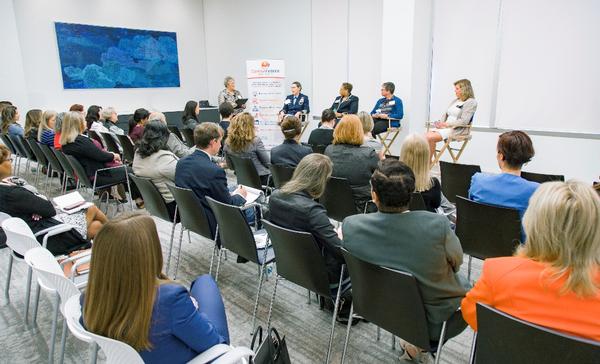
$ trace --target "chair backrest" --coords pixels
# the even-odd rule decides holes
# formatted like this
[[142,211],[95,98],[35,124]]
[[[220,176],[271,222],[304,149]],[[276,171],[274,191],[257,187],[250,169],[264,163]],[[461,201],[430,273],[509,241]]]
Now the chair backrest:
[[11,217],[2,221],[2,228],[6,234],[7,240],[6,244],[11,250],[20,255],[24,256],[28,250],[41,246],[27,224],[22,219]]
[[357,214],[356,206],[354,202],[352,190],[350,184],[346,178],[331,177],[327,182],[324,193],[319,199],[320,203],[324,205],[327,211],[327,215],[331,218],[337,221],[342,221],[345,217]]
[[478,330],[475,345],[474,361],[478,363],[502,363],[521,364],[542,363],[547,364],[570,363],[600,363],[600,342],[569,335],[519,319],[484,304],[477,303],[477,314]]
[[100,143],[101,146],[105,147],[105,143],[103,139],[96,131],[87,129],[87,132],[90,137]]
[[192,147],[195,146],[194,138],[193,134],[193,130],[188,128],[184,128],[180,130],[182,134],[185,139],[185,143],[188,147]]
[[519,245],[521,237],[521,222],[519,212],[515,209],[493,206],[472,201],[461,196],[457,196],[457,206],[456,233],[463,249],[464,253],[480,259],[505,256],[511,256],[514,252],[515,248]]
[[411,197],[409,205],[409,210],[413,211],[422,210],[427,210],[423,197],[420,192],[412,192]]
[[37,163],[38,165],[48,167],[48,161],[44,154],[39,145],[39,143],[32,139],[27,139],[26,142],[29,146],[36,158]]
[[214,235],[214,231],[211,231],[209,223],[203,207],[201,203],[192,190],[175,186],[170,184],[166,184],[173,195],[176,202],[179,216],[183,227],[209,239],[213,239]]
[[52,168],[54,170],[62,174],[64,171],[62,165],[56,156],[56,155],[51,149],[48,145],[40,144],[39,143],[39,147],[42,152]]
[[134,157],[135,150],[135,146],[131,140],[127,135],[123,135],[115,134],[116,135],[123,150],[123,156],[124,160],[128,162],[132,162]]
[[521,177],[529,181],[531,181],[541,183],[556,181],[560,181],[564,182],[565,178],[564,175],[554,175],[544,174],[529,172],[522,171],[521,173]]
[[270,164],[270,170],[272,174],[273,183],[275,188],[280,188],[287,182],[291,180],[294,172],[296,168],[275,164]]
[[92,340],[98,344],[106,356],[106,362],[109,364],[142,364],[144,363],[138,352],[130,346],[122,342],[101,336],[88,331],[80,323],[81,314],[80,295],[75,295],[67,300],[64,306],[64,313],[67,324],[70,330],[75,336],[82,335],[89,336]]
[[441,183],[442,192],[451,203],[456,203],[456,196],[468,196],[468,191],[471,184],[471,177],[476,173],[482,171],[479,165],[469,165],[440,161]]
[[17,155],[18,151],[15,148],[13,144],[8,135],[9,134],[0,134],[0,137],[4,145],[10,149],[12,155]]
[[172,133],[179,138],[180,141],[183,141],[183,138],[181,133],[178,127],[176,126],[168,126],[168,130]]
[[316,242],[312,234],[307,232],[302,232],[284,228],[263,219],[263,223],[271,241],[274,250],[277,263],[277,274],[282,277],[292,282],[318,294],[325,297],[331,297],[329,286],[328,274],[326,268],[324,259]]
[[426,314],[420,291],[416,279],[412,274],[371,264],[356,257],[346,250],[342,249],[344,257],[351,280],[354,311],[369,321],[384,329],[425,350],[430,351],[430,345]]
[[221,243],[225,248],[244,258],[257,264],[260,264],[258,259],[255,240],[251,230],[244,217],[243,213],[239,207],[226,204],[215,200],[209,197],[205,197],[208,203],[215,216],[219,229],[219,235]]
[[325,150],[327,147],[327,145],[310,145],[314,153],[324,154]]
[[66,173],[68,177],[74,180],[78,179],[73,168],[66,155],[60,150],[55,149],[51,149],[51,150],[54,154],[60,163],[64,172]]
[[137,187],[143,198],[145,207],[149,212],[152,215],[166,221],[171,221],[170,215],[164,199],[150,178],[141,177],[130,173],[129,175]]
[[37,161],[37,160],[36,156],[28,142],[30,140],[36,140],[32,137],[28,138],[24,138],[20,136],[18,136],[26,154],[28,159],[32,161]]
[[8,135],[8,136],[18,155],[22,157],[27,157],[27,154],[24,146],[22,141],[23,141],[22,137],[18,135]]
[[119,146],[114,138],[112,133],[104,132],[100,132],[101,135],[104,141],[105,141],[106,147],[110,152],[117,153],[117,154],[121,153]]
[[79,182],[83,185],[88,188],[93,188],[94,186],[87,175],[85,170],[83,166],[81,164],[74,156],[65,154],[65,155],[73,170],[75,175],[77,176]]
[[258,189],[262,189],[262,186],[258,172],[251,159],[247,158],[241,158],[241,157],[229,154],[228,157],[232,161],[235,174],[237,178],[237,183],[250,187]]

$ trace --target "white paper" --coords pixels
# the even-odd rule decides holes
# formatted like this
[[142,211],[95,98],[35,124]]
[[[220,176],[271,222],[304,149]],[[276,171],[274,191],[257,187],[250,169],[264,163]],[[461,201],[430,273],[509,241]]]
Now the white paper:
[[53,198],[54,203],[59,210],[68,214],[72,214],[81,210],[89,207],[93,205],[91,202],[86,202],[79,192],[75,191],[70,193],[60,196]]
[[[253,188],[248,186],[242,185],[242,187],[246,190],[247,194],[245,198],[246,201],[246,205],[250,204],[256,201],[263,193],[263,191],[258,189]],[[236,192],[232,195],[238,194],[239,196],[239,194],[236,189]]]

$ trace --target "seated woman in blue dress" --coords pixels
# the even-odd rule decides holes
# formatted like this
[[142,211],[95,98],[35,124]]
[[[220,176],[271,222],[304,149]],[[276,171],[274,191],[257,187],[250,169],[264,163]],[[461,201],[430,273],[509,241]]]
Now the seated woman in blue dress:
[[88,331],[126,343],[139,352],[145,363],[185,363],[215,345],[222,343],[229,344],[229,334],[224,306],[217,286],[210,275],[199,276],[192,284],[190,293],[182,284],[170,280],[163,272],[163,257],[157,229],[151,216],[139,213],[126,213],[105,225],[95,238],[88,284],[83,301],[83,322]]
[[336,97],[330,109],[335,112],[336,118],[340,118],[347,114],[357,114],[358,111],[359,99],[357,96],[351,94],[353,87],[351,83],[344,82],[341,86],[339,92],[340,96]]
[[403,119],[403,105],[401,99],[395,96],[394,97],[395,85],[391,82],[384,82],[381,87],[381,98],[377,101],[371,113],[371,115],[374,120],[374,127],[371,134],[375,137],[375,136],[387,130],[390,124],[395,127],[400,127],[400,121],[390,121],[390,119]]
[[287,96],[284,102],[283,108],[279,113],[279,122],[281,122],[286,115],[290,115],[294,116],[298,118],[309,113],[310,112],[309,101],[309,97],[301,93],[302,87],[299,81],[294,81],[291,86],[291,90],[292,94]]

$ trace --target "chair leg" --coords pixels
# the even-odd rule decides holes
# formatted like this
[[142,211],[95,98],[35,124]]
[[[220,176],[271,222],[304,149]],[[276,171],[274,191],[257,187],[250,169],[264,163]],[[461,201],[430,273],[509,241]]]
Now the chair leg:
[[218,282],[219,272],[221,260],[223,253],[223,252],[225,249],[226,248],[222,247],[219,252],[217,262],[216,272],[215,277],[215,282]]
[[392,351],[395,351],[396,349],[396,338],[394,334],[392,334]]
[[477,340],[477,332],[474,332],[471,347],[469,360],[469,364],[473,364],[475,361],[476,344]]
[[64,362],[64,358],[66,342],[66,338],[68,329],[66,319],[63,319],[63,324],[61,338],[61,344],[60,363],[63,364]]
[[211,257],[211,260],[209,270],[209,275],[212,275],[212,270],[214,259],[215,254],[218,250],[219,248],[217,244],[218,238],[219,229],[218,224],[217,224],[215,232],[214,244],[213,253]]
[[32,324],[35,325],[37,320],[37,316],[39,303],[39,299],[40,295],[41,287],[39,284],[36,284],[36,289],[34,301],[34,307],[33,311]]
[[270,303],[269,308],[267,323],[267,333],[270,328],[271,317],[272,313],[272,309],[276,295],[276,292],[279,279],[279,275],[276,274],[275,278],[275,282],[273,292]]
[[438,163],[443,153],[449,146],[449,140],[446,140],[443,145],[439,152],[435,154],[435,158],[433,164],[434,165]]
[[97,360],[98,346],[96,342],[92,342],[91,344],[90,342],[90,351],[91,349],[90,362],[92,364],[96,364]]
[[439,364],[440,360],[440,358],[445,337],[447,324],[447,321],[444,321],[442,327],[439,341],[437,351],[436,350],[435,364]]
[[255,328],[255,324],[258,306],[259,302],[259,298],[262,287],[263,281],[263,276],[266,269],[266,264],[262,264],[260,267],[259,283],[257,288],[257,292],[253,311],[252,324],[252,330],[250,334],[253,335]]
[[9,255],[8,270],[5,287],[5,297],[7,301],[10,301],[9,291],[12,272],[12,267],[14,258],[13,257],[12,252],[10,252]]
[[353,311],[353,303],[351,304],[349,320],[347,324],[346,335],[341,361],[342,364],[344,363],[345,357],[347,350],[351,328]]
[[311,294],[310,290],[307,289],[308,298],[307,303],[309,306],[311,303]]
[[53,364],[54,358],[55,344],[57,329],[57,324],[58,316],[59,312],[60,300],[58,292],[55,292],[54,309],[52,323],[50,343],[48,362]]
[[470,284],[471,280],[471,270],[472,256],[469,256],[468,261],[468,265],[467,280]]
[[30,300],[31,288],[32,272],[32,268],[30,267],[29,266],[28,271],[26,287],[26,293],[24,313],[24,318],[26,324],[28,321],[29,306]]
[[376,340],[379,341],[380,341],[380,337],[381,335],[380,331],[381,331],[380,327],[377,327],[376,332]]
[[[176,260],[176,264],[174,278],[175,279],[177,278],[179,263],[180,263],[180,259],[182,244],[182,239],[180,239],[179,244],[177,256]],[[188,238],[190,243],[191,243],[191,239],[189,229],[188,231]]]
[[[331,348],[332,346],[335,327],[339,305],[342,287],[343,277],[345,265],[342,265],[340,275],[337,293],[335,302],[334,306],[334,310],[332,319],[332,323],[329,341],[326,359],[326,363],[329,363],[331,352]],[[352,320],[352,316],[349,316],[349,322],[353,321]],[[309,293],[310,295],[310,290]]]
[[466,146],[468,142],[468,140],[464,140],[462,145],[457,155],[456,156],[456,162],[457,162],[465,149]]
[[[177,224],[176,222],[177,214],[177,205],[175,209],[175,215],[172,224],[171,234],[169,248],[169,254],[168,261],[170,261],[171,252],[173,247],[175,233],[175,229]],[[167,274],[168,272],[168,267],[167,269]],[[183,227],[182,225],[182,229],[183,231]]]

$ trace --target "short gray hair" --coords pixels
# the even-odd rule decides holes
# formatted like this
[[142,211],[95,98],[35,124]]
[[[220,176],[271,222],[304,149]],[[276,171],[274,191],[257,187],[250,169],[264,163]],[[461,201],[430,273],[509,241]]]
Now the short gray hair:
[[61,133],[62,125],[64,117],[66,114],[66,112],[61,112],[57,114],[54,129],[55,133]]
[[101,110],[101,119],[103,120],[107,120],[111,117],[113,113],[117,113],[114,107],[108,107]]
[[325,155],[317,153],[313,153],[304,157],[300,162],[294,171],[292,179],[281,188],[281,192],[285,194],[290,194],[302,191],[305,191],[311,195],[311,197],[316,198],[320,197],[324,192],[327,181],[331,177],[333,164],[330,158]]
[[162,124],[167,124],[166,118],[164,114],[164,113],[158,111],[154,111],[150,113],[148,122],[149,121],[158,121],[164,123]]
[[374,122],[372,116],[368,113],[364,111],[360,111],[357,115],[359,118],[361,122],[363,129],[364,133],[368,133],[372,131],[374,127]]
[[226,76],[224,79],[224,85],[226,88],[230,80],[231,81],[235,81],[233,77],[229,76]]

